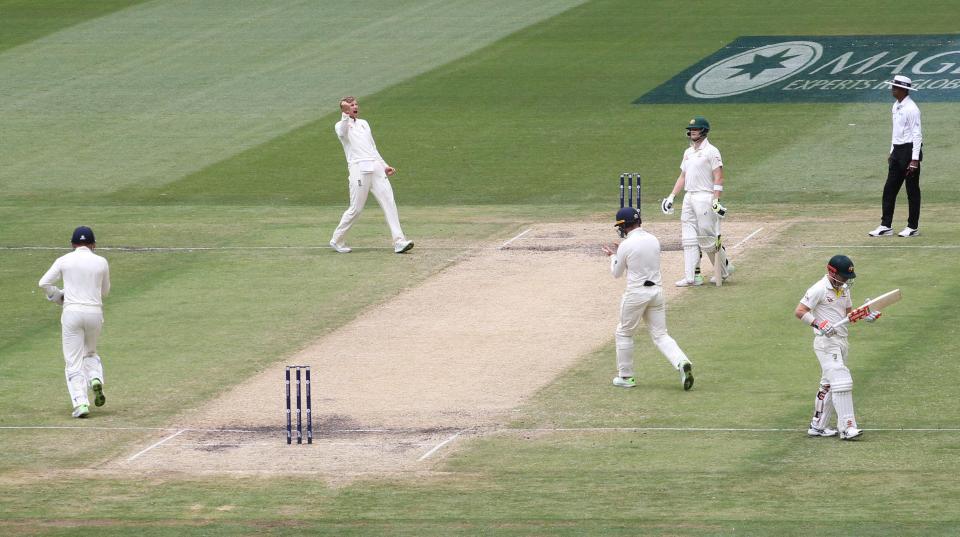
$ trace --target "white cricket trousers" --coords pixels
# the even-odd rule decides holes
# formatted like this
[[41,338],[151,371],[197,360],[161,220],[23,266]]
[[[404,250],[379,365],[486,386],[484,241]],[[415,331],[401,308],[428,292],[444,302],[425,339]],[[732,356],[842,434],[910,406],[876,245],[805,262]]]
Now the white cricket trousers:
[[682,364],[689,361],[674,339],[667,334],[665,304],[661,286],[643,287],[625,292],[621,301],[620,318],[615,334],[618,374],[622,377],[634,377],[634,362],[633,357],[634,343],[633,336],[638,330],[641,318],[646,325],[651,338],[658,349],[669,361],[675,369],[679,369]]
[[684,267],[685,279],[693,282],[695,275],[695,270],[700,259],[701,251],[707,254],[712,263],[721,263],[722,278],[728,277],[729,273],[726,263],[725,253],[721,252],[720,260],[716,258],[717,248],[717,240],[721,233],[720,217],[712,210],[713,193],[705,191],[695,192],[687,192],[684,196],[681,214],[681,240],[684,252]]
[[104,382],[103,370],[101,360],[96,350],[97,342],[103,323],[103,314],[99,309],[85,308],[80,310],[67,306],[61,314],[62,338],[62,346],[65,363],[65,375],[70,396],[74,407],[81,405],[89,405],[88,390],[92,379],[97,378]]
[[344,237],[363,211],[369,194],[372,193],[382,209],[391,233],[394,247],[399,245],[406,240],[400,225],[398,213],[391,184],[386,174],[383,164],[376,163],[372,172],[361,172],[358,165],[352,163],[349,167],[349,186],[350,206],[343,214],[339,224],[333,234],[331,241],[339,245],[343,244]]

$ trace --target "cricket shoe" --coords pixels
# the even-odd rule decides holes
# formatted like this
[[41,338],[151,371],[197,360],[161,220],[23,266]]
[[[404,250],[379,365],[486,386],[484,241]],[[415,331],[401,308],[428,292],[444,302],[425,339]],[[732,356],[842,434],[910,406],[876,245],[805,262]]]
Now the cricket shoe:
[[330,241],[330,245],[332,249],[338,253],[349,253],[353,250],[351,248],[341,244],[337,244],[335,241]]
[[75,407],[72,413],[72,417],[77,418],[86,418],[89,414],[89,405],[79,405]]
[[395,253],[399,254],[404,253],[410,250],[414,247],[414,242],[410,240],[406,240],[396,244],[394,249]]
[[699,286],[703,285],[703,281],[702,276],[698,282],[696,279],[692,280],[682,279],[677,281],[675,284],[678,287],[684,287]]
[[852,440],[857,438],[862,435],[862,430],[855,427],[846,427],[848,428],[840,433],[840,440]]
[[819,428],[812,426],[807,430],[807,435],[811,437],[832,437],[837,435],[838,431],[829,427]]
[[888,236],[892,236],[893,232],[892,228],[885,226],[881,225],[872,231],[868,233],[869,236],[874,237]]
[[908,227],[905,227],[902,231],[897,234],[898,236],[903,237],[914,237],[919,235],[919,231],[920,230]]
[[692,373],[692,364],[689,362],[684,362],[679,369],[681,383],[683,387],[684,391],[689,391],[692,387],[694,383],[694,377]]
[[614,377],[612,382],[614,386],[626,388],[631,388],[636,387],[636,382],[634,377],[622,377],[618,376]]
[[99,378],[95,378],[91,380],[91,388],[95,394],[94,403],[96,407],[100,407],[104,405],[106,400],[105,396],[103,393],[103,387],[102,382]]

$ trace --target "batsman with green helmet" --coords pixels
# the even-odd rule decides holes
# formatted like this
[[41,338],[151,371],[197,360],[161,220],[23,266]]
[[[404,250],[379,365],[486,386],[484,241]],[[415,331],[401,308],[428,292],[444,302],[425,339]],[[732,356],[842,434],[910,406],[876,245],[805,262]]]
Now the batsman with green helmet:
[[681,237],[684,254],[684,278],[675,283],[681,287],[701,285],[702,281],[695,277],[702,252],[708,255],[721,279],[716,282],[716,276],[711,280],[718,284],[729,277],[735,268],[726,257],[726,252],[721,243],[721,232],[720,219],[726,215],[726,208],[719,203],[724,187],[723,164],[720,151],[707,140],[710,124],[704,116],[696,116],[689,120],[686,130],[689,146],[684,153],[680,168],[681,172],[670,195],[662,200],[661,209],[664,214],[674,214],[674,198],[681,189],[685,190],[681,215]]

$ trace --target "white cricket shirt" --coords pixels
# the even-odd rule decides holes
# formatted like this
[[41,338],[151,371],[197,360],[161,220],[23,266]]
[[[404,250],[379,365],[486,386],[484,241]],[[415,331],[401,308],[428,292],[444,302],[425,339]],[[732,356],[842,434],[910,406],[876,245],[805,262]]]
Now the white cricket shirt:
[[719,150],[705,138],[698,148],[690,147],[685,150],[680,168],[684,174],[684,189],[688,192],[708,191],[712,193],[714,184],[713,171],[723,165]]
[[658,285],[661,283],[660,260],[661,247],[658,238],[640,228],[629,231],[626,238],[619,246],[616,253],[611,256],[611,271],[614,277],[618,278],[625,273],[627,274],[627,292],[645,287],[643,282],[650,281]]
[[375,144],[369,124],[363,118],[354,120],[348,115],[342,113],[342,119],[335,124],[335,131],[343,147],[348,165],[366,161],[377,161],[386,165]]
[[[853,308],[849,288],[843,288],[838,292],[831,284],[826,275],[807,290],[800,303],[808,307],[817,320],[827,320],[833,325],[846,317],[848,308]],[[837,327],[837,336],[847,337],[847,326]]]
[[908,94],[902,101],[895,102],[892,108],[892,135],[891,154],[895,145],[913,143],[911,160],[919,160],[922,142],[921,115],[919,108]]
[[62,279],[64,286],[64,309],[79,311],[102,310],[102,297],[108,295],[110,290],[109,267],[106,259],[94,253],[87,246],[79,246],[72,252],[58,258],[40,280],[38,285],[50,295],[56,289],[55,284]]

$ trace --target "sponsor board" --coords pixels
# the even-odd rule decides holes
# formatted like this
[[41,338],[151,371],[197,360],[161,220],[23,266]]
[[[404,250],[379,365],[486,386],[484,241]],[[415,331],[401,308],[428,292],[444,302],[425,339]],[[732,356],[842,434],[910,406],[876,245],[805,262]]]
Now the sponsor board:
[[634,104],[710,102],[887,102],[891,100],[888,82],[897,73],[913,79],[916,100],[927,102],[960,101],[960,34],[941,35],[806,36],[749,36],[741,37],[635,100]]

